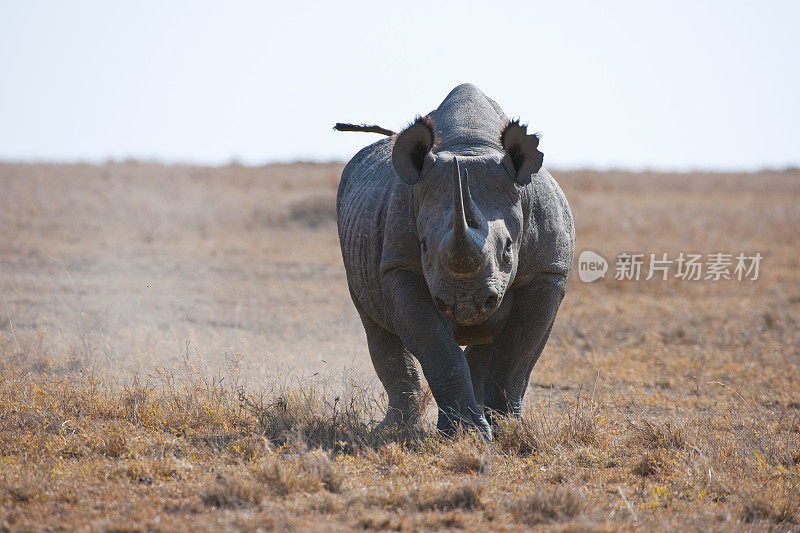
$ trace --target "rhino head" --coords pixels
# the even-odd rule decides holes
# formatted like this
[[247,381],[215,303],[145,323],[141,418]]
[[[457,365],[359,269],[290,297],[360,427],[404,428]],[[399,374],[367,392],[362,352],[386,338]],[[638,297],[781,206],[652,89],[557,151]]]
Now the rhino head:
[[541,167],[543,156],[538,150],[538,136],[527,134],[526,127],[515,121],[508,122],[496,142],[478,146],[461,145],[449,149],[437,150],[436,130],[430,117],[422,117],[397,136],[392,151],[393,167],[402,181],[414,187],[412,208],[420,250],[421,267],[432,298],[440,312],[452,323],[459,326],[472,326],[486,321],[499,307],[516,274],[523,226],[523,189]]

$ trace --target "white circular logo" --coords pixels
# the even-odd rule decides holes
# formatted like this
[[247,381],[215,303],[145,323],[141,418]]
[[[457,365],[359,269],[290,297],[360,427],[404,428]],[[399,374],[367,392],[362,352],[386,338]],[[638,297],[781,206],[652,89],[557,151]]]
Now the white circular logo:
[[578,262],[578,270],[579,278],[584,282],[592,282],[600,278],[604,278],[608,268],[608,263],[604,258],[595,252],[589,250],[585,250],[580,254]]

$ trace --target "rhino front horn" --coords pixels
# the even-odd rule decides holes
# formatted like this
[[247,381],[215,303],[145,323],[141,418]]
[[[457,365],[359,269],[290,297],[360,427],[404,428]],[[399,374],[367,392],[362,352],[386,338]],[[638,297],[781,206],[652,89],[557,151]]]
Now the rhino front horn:
[[453,229],[445,235],[442,250],[442,262],[444,267],[451,276],[458,279],[464,279],[474,277],[480,270],[484,262],[482,239],[480,233],[476,230],[479,226],[479,215],[469,191],[468,175],[465,168],[464,176],[461,175],[458,160],[454,157],[453,184]]

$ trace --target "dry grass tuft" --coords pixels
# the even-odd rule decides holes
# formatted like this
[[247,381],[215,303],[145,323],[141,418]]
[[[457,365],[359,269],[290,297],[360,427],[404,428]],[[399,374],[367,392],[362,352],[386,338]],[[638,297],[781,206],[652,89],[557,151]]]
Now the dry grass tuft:
[[457,509],[475,509],[482,505],[481,497],[485,489],[483,484],[474,480],[458,480],[452,481],[410,483],[402,485],[395,485],[387,489],[379,488],[361,496],[353,501],[367,507],[388,510],[445,511]]
[[603,437],[597,428],[597,420],[600,415],[593,403],[589,405],[579,397],[572,404],[563,399],[558,409],[554,410],[552,405],[539,412],[525,413],[520,419],[506,418],[499,420],[495,433],[495,440],[499,448],[504,452],[522,456],[540,453],[560,453],[587,445],[599,445]]
[[683,448],[686,442],[686,429],[680,425],[673,421],[661,422],[662,421],[653,422],[645,419],[638,425],[632,425],[638,431],[638,439],[640,444],[652,449],[671,449],[675,450]]
[[372,447],[386,440],[387,435],[375,431],[376,421],[380,418],[379,409],[374,397],[367,393],[371,388],[352,379],[348,384],[348,396],[331,399],[325,396],[326,385],[321,383],[310,386],[291,387],[284,384],[275,384],[271,394],[248,395],[238,390],[238,400],[245,412],[256,419],[259,433],[270,441],[279,445],[288,444],[299,440],[311,447],[318,447],[350,453],[366,447]]
[[566,487],[561,487],[553,489],[539,489],[514,499],[507,504],[506,508],[514,517],[517,521],[531,525],[543,523],[564,521],[577,517],[582,511],[584,507],[584,497],[577,489]]
[[666,463],[664,459],[660,454],[652,452],[646,452],[636,461],[632,469],[632,473],[638,476],[644,477],[653,476],[663,471]]
[[4,489],[3,499],[10,504],[14,504],[27,503],[33,500],[38,495],[33,486],[9,486]]
[[740,514],[741,519],[745,522],[749,523],[762,521],[771,522],[779,524],[787,524],[795,525],[800,524],[800,498],[796,492],[788,494],[782,494],[778,498],[772,497],[768,497],[762,494],[755,493],[743,498],[743,508]]
[[455,442],[446,447],[443,456],[444,467],[449,470],[455,473],[484,473],[488,471],[491,463],[490,457],[491,447],[486,444],[481,437],[471,432],[464,432],[456,438]]
[[406,454],[401,445],[396,442],[390,442],[381,446],[380,446],[377,452],[377,460],[384,465],[388,467],[398,467],[402,465],[406,459]]
[[419,510],[433,510],[444,511],[458,509],[474,509],[482,505],[481,496],[484,491],[484,487],[480,482],[467,480],[445,485],[435,484],[427,484],[414,491],[411,498]]
[[110,458],[119,458],[129,453],[127,429],[120,426],[115,425],[110,427],[105,431],[101,433],[96,433],[93,438],[88,439],[86,443],[90,450]]
[[325,514],[334,514],[343,512],[347,503],[343,497],[337,494],[333,494],[328,492],[322,492],[317,495],[311,500],[310,507],[314,511]]
[[225,474],[217,477],[216,483],[212,487],[201,493],[201,500],[207,505],[222,508],[233,508],[257,506],[267,497],[267,489],[261,484],[251,479],[241,477],[237,475],[229,474]]
[[311,452],[296,454],[296,458],[290,455],[285,459],[278,457],[270,457],[262,464],[255,466],[256,479],[264,484],[272,490],[274,494],[284,497],[290,494],[301,492],[315,492],[323,490],[335,493],[341,492],[344,482],[344,476],[329,455],[321,450],[315,450]]
[[[327,453],[319,450],[297,454],[290,454],[285,458],[273,456],[267,458],[260,463],[251,465],[250,472],[227,473],[218,475],[214,486],[201,495],[202,501],[207,505],[229,508],[253,506],[257,506],[270,496],[286,497],[295,494],[324,492],[337,493],[342,491],[344,480],[343,475]],[[341,500],[323,497],[312,501],[312,508],[326,512],[333,512],[342,506]]]
[[385,531],[400,531],[404,530],[406,521],[404,517],[395,513],[380,511],[372,511],[359,518],[356,524],[359,529]]
[[494,442],[497,447],[504,452],[511,453],[524,457],[533,454],[546,446],[545,442],[545,437],[540,430],[542,428],[530,417],[526,416],[520,419],[512,418],[504,418],[499,420],[494,432]]
[[321,450],[317,450],[302,457],[301,461],[303,471],[311,478],[318,480],[324,490],[334,493],[338,493],[342,491],[345,482],[345,478],[341,470],[335,463],[328,454]]
[[120,477],[134,482],[150,484],[157,480],[178,480],[185,479],[190,474],[192,469],[191,464],[184,459],[178,459],[169,456],[160,458],[146,457],[132,457],[120,463],[113,471]]

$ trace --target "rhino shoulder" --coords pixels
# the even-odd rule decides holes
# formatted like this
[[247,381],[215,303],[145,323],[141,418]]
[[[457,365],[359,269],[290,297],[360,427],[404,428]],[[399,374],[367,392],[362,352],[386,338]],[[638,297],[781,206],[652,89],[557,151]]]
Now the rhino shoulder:
[[422,273],[420,243],[415,224],[413,213],[412,187],[401,182],[393,188],[386,206],[383,246],[380,269],[381,276],[394,269],[403,269]]
[[391,170],[391,138],[384,138],[363,148],[352,157],[343,170],[339,186],[339,195],[355,182],[368,182],[381,177],[386,174],[386,164]]
[[571,210],[565,195],[556,181],[543,167],[525,188],[524,214],[525,224],[518,276],[522,275],[523,279],[533,277],[543,273],[559,274],[565,277],[569,274],[573,259],[575,233]]

